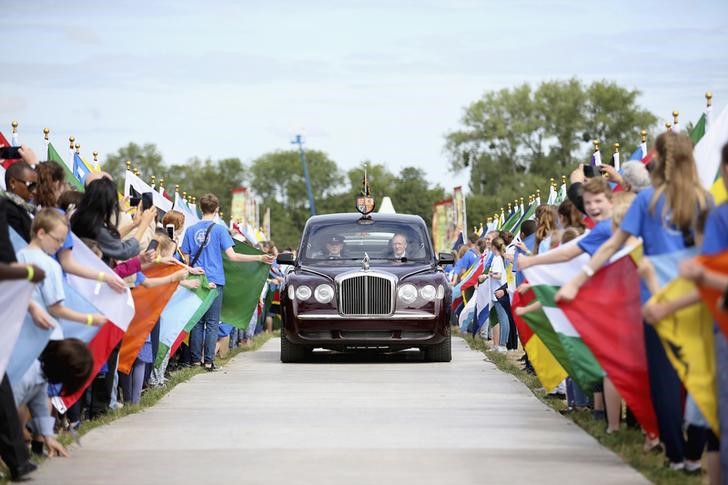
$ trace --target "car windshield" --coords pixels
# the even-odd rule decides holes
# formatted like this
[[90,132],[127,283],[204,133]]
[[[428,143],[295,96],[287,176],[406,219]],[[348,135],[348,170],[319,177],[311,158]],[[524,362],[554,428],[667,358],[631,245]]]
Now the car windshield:
[[412,225],[391,221],[373,221],[365,224],[347,221],[339,223],[319,224],[309,230],[302,253],[303,262],[312,263],[324,261],[342,261],[361,260],[366,253],[374,265],[379,261],[420,262],[432,260],[428,235],[423,225]]

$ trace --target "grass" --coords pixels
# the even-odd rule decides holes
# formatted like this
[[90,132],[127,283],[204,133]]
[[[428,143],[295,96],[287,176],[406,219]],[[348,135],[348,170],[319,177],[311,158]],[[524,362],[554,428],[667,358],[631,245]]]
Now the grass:
[[[106,413],[91,420],[83,421],[78,431],[79,438],[94,429],[106,425],[121,418],[138,412],[155,404],[179,384],[187,381],[196,375],[208,372],[200,367],[181,368],[171,373],[169,378],[164,386],[148,389],[142,393],[140,404],[136,405],[126,405],[118,410],[110,410]],[[216,367],[222,368],[233,358],[241,353],[255,351],[273,336],[281,336],[278,329],[271,334],[262,333],[254,337],[251,344],[247,347],[238,347],[229,352],[224,358],[215,358]],[[58,434],[58,439],[67,447],[73,443],[73,437],[65,431]],[[0,462],[0,484],[8,483],[9,472]],[[42,463],[45,459],[32,458],[37,463]]]
[[[652,482],[662,485],[699,485],[704,483],[702,476],[689,476],[681,472],[671,471],[664,466],[665,460],[664,455],[653,453],[646,454],[642,451],[643,435],[639,430],[623,428],[620,432],[610,435],[606,435],[606,424],[604,420],[594,419],[589,411],[569,413],[567,416],[604,446],[612,451]],[[536,397],[555,410],[560,411],[566,407],[564,400],[549,396],[539,382],[537,377],[522,370],[518,364],[509,359],[507,354],[489,350],[485,342],[481,339],[475,339],[470,335],[462,337],[472,349],[483,352],[489,361],[495,364],[499,370],[511,374],[520,380],[531,390]]]

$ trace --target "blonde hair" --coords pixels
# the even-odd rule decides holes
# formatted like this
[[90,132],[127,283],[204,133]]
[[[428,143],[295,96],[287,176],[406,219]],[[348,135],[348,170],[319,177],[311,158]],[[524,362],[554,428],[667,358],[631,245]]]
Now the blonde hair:
[[613,231],[620,227],[622,221],[632,203],[636,196],[636,193],[623,191],[615,194],[613,198],[612,217],[611,219]]
[[176,246],[175,242],[170,238],[164,229],[156,229],[153,239],[157,240],[159,244],[158,248],[160,255],[165,257],[170,256],[174,253]]
[[547,205],[542,205],[537,208],[537,225],[535,241],[535,252],[538,253],[540,243],[550,235],[557,226],[558,222],[558,214],[555,206]]
[[57,227],[61,225],[68,227],[68,222],[65,216],[57,210],[53,208],[42,208],[35,216],[31,225],[31,234],[34,238],[39,230],[43,229],[47,233],[51,232]]
[[676,133],[671,131],[660,134],[655,142],[655,148],[657,153],[656,162],[651,174],[653,184],[655,191],[649,206],[650,213],[654,214],[658,200],[664,193],[665,199],[662,216],[670,214],[670,223],[681,230],[690,229],[697,229],[701,214],[708,211],[709,195],[701,185],[693,155],[693,145],[689,137],[683,133]]

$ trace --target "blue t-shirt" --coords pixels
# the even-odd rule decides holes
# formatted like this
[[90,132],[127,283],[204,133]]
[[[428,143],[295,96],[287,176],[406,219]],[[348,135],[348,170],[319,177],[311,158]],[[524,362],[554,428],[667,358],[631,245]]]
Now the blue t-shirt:
[[591,256],[612,236],[612,223],[610,218],[599,222],[587,235],[577,242],[578,247],[583,251]]
[[478,261],[478,256],[472,248],[466,252],[463,256],[455,265],[455,275],[458,276],[469,269],[470,267]]
[[222,255],[229,248],[234,246],[233,240],[225,227],[212,221],[207,220],[203,220],[191,226],[186,230],[182,246],[182,251],[189,255],[190,259],[193,259],[199,247],[203,244],[208,227],[212,224],[214,225],[210,231],[208,239],[200,254],[195,266],[203,268],[209,281],[221,286],[225,284],[225,277],[223,267]]
[[[67,234],[65,239],[62,245],[56,252],[53,256],[56,261],[59,261],[58,256],[62,251],[74,248],[73,247],[73,242],[72,233],[70,229],[70,225],[69,223]],[[65,216],[65,212],[63,210],[56,208],[57,211]]]
[[722,252],[728,249],[728,203],[724,203],[709,213],[705,226],[704,237],[702,249],[702,254],[710,255]]
[[664,193],[660,196],[654,209],[650,211],[650,203],[654,193],[654,187],[648,187],[639,192],[626,213],[621,225],[622,230],[636,237],[643,237],[644,255],[657,255],[685,249],[682,232],[669,223],[669,213],[663,214],[663,210],[665,203]]

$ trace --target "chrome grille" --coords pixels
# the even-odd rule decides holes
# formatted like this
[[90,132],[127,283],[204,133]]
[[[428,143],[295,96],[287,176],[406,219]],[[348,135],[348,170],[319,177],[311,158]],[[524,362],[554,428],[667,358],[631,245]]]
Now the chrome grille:
[[339,310],[342,315],[390,315],[393,310],[393,280],[370,274],[358,274],[341,280],[339,288]]

